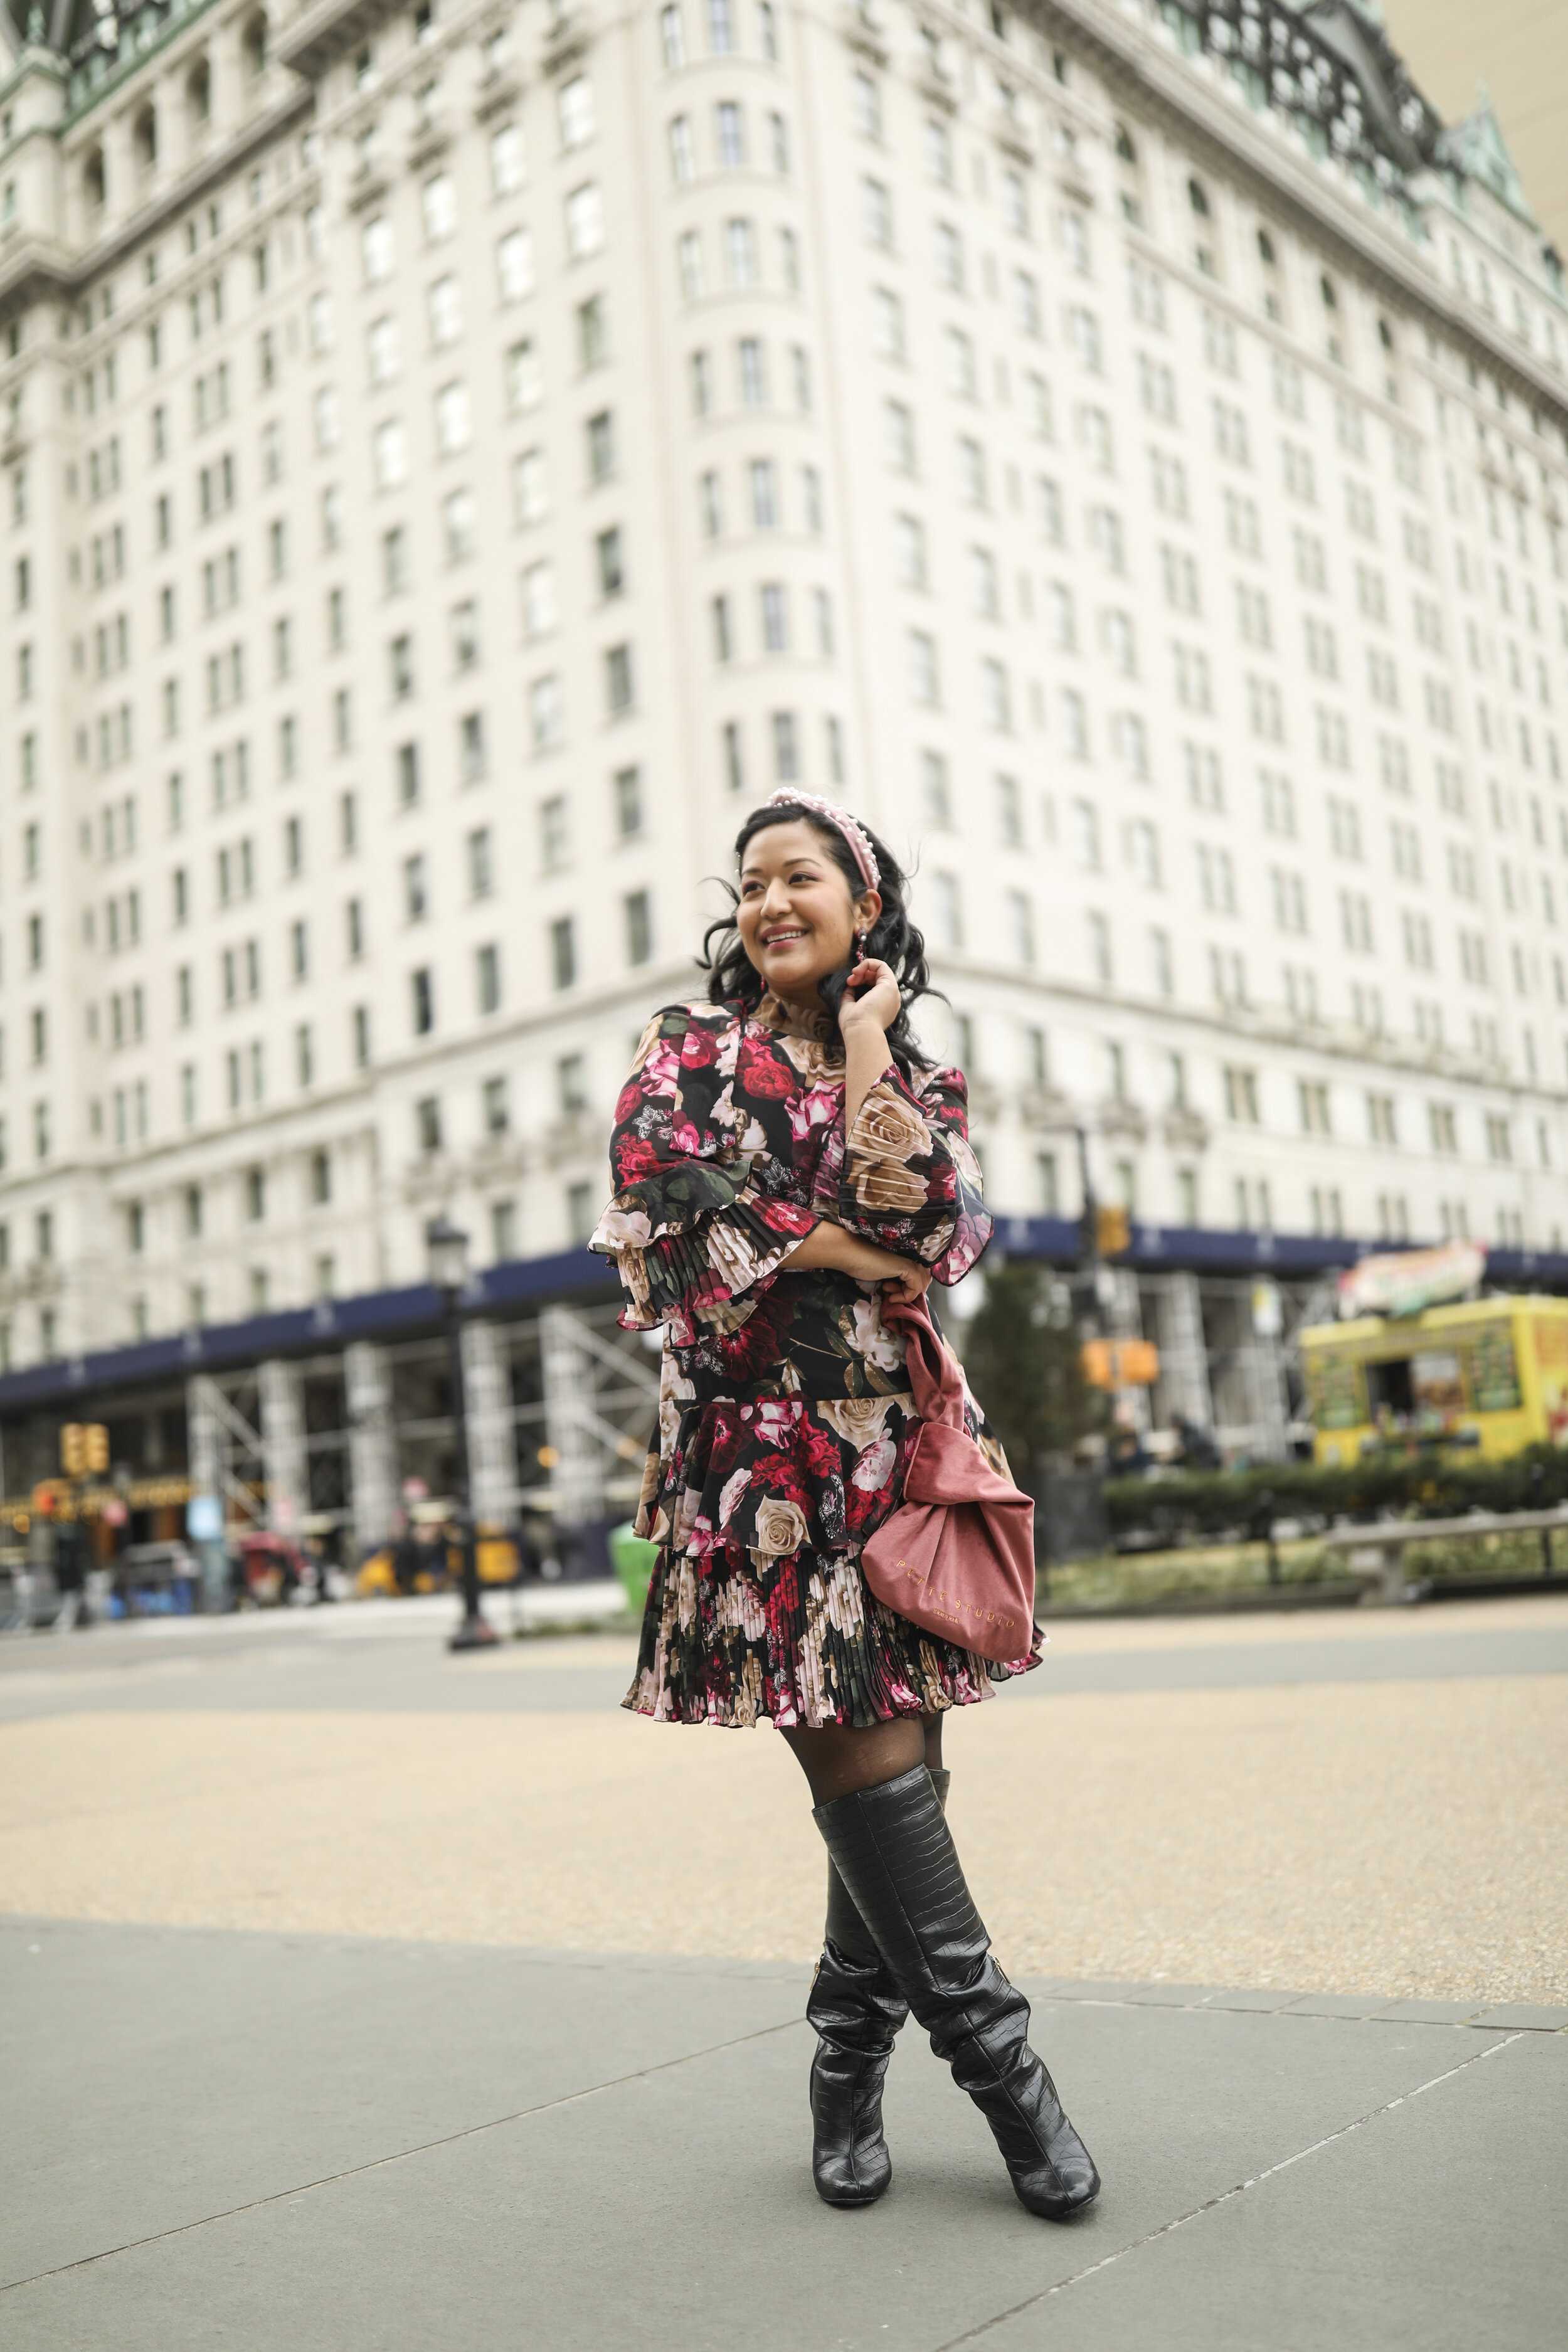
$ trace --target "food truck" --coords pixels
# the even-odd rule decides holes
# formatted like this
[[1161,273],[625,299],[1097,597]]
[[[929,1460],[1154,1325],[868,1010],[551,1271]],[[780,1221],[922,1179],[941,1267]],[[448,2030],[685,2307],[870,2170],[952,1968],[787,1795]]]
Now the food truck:
[[1493,1296],[1401,1315],[1374,1315],[1305,1328],[1299,1335],[1317,1463],[1350,1465],[1369,1453],[1463,1449],[1483,1459],[1503,1459],[1535,1443],[1568,1445],[1568,1300],[1544,1296]]

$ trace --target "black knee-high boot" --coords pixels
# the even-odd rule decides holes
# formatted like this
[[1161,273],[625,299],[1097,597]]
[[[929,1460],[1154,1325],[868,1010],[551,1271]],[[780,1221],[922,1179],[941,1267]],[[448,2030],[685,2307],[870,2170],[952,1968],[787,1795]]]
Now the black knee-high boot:
[[[881,2092],[895,2037],[909,2014],[909,2005],[830,1857],[825,1940],[807,2005],[807,2018],[819,2036],[809,2083],[813,2122],[813,2178],[818,2195],[832,2205],[865,2205],[882,2196],[891,2179],[891,2166],[881,2127]],[[950,1773],[942,1769],[929,1774],[939,1806],[945,1807]]]
[[1048,2073],[1027,2042],[1029,2006],[995,1963],[927,1771],[921,1766],[889,1782],[819,1805],[814,1814],[838,1874],[935,2052],[951,2064],[955,2081],[972,2096],[992,2127],[1021,2204],[1035,2214],[1060,2220],[1090,2202],[1101,2185],[1092,2160],[1064,2113]]

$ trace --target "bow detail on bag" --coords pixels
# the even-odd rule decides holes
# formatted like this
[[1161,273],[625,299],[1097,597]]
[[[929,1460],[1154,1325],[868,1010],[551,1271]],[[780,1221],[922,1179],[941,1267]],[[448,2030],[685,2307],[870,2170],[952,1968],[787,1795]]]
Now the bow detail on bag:
[[921,1301],[884,1303],[883,1321],[905,1331],[910,1387],[920,1422],[906,1472],[902,1501],[866,1544],[860,1559],[868,1587],[883,1603],[924,1630],[997,1663],[1018,1664],[1032,1651],[1035,1583],[1033,1501],[993,1470],[965,1426],[963,1372]]

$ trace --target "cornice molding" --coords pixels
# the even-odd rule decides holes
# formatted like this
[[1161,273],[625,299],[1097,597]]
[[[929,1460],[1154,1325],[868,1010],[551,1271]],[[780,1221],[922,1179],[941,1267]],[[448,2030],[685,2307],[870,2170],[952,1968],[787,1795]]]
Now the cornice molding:
[[[1234,97],[1159,39],[1152,27],[1097,0],[1019,0],[1019,5],[1047,38],[1068,37],[1090,57],[1108,85],[1202,143],[1210,163],[1225,175],[1247,177],[1357,268],[1372,276],[1437,331],[1486,362],[1526,404],[1549,407],[1568,435],[1568,385],[1481,313],[1457,308],[1430,263],[1424,262],[1403,231],[1364,206],[1304,152],[1295,155],[1283,137],[1263,126],[1278,117],[1253,115],[1238,90]],[[1036,64],[995,40],[940,0],[927,0],[930,11],[953,37],[997,53],[1043,105],[1058,110],[1069,96]],[[1110,130],[1108,117],[1094,124],[1102,138]],[[1418,183],[1412,201],[1423,202]]]
[[311,82],[320,79],[341,57],[362,41],[387,17],[397,12],[398,0],[319,0],[319,5],[305,8],[278,33],[271,54]]
[[[74,254],[58,240],[22,234],[14,246],[0,245],[0,318],[26,301],[51,294],[70,299],[132,251],[173,216],[199,200],[214,184],[230,177],[259,148],[269,143],[313,110],[314,97],[309,87],[301,87],[245,125],[240,132],[202,158],[196,165],[164,188],[98,244]],[[116,320],[117,332],[125,321]]]

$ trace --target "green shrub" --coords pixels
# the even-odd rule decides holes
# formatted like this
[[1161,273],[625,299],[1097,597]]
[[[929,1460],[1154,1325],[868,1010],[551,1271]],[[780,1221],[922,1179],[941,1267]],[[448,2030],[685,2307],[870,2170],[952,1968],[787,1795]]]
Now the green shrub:
[[1231,1473],[1178,1473],[1169,1476],[1110,1480],[1104,1492],[1112,1535],[1145,1531],[1176,1538],[1247,1528],[1258,1518],[1262,1496],[1273,1495],[1273,1517],[1328,1521],[1342,1517],[1357,1520],[1389,1515],[1415,1518],[1457,1517],[1471,1510],[1500,1512],[1558,1506],[1568,1499],[1568,1451],[1539,1444],[1505,1461],[1483,1462],[1437,1458],[1411,1460],[1377,1454],[1348,1466],[1290,1462]]

